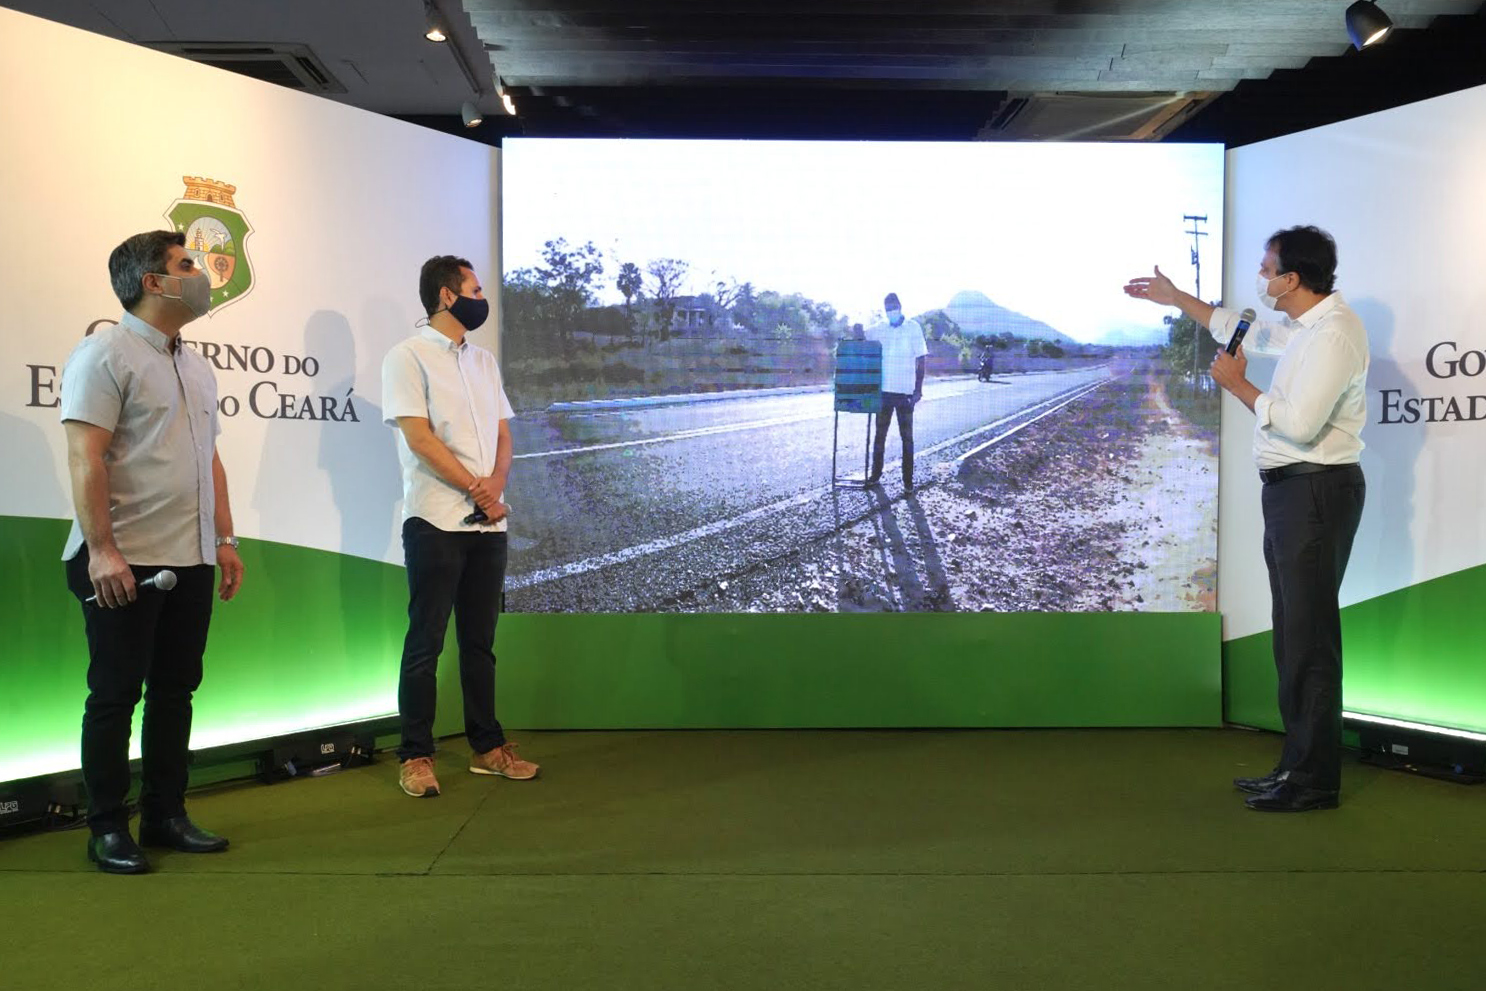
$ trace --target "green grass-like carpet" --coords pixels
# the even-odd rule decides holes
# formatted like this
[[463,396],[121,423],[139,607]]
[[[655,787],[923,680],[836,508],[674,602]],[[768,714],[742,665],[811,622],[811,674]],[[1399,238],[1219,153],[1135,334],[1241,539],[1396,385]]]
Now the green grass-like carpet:
[[101,876],[85,862],[83,832],[31,834],[0,841],[0,986],[33,989],[97,986],[215,989],[856,988],[1131,988],[1478,989],[1486,985],[1486,849],[1482,790],[1349,764],[1339,811],[1273,817],[1246,811],[1229,778],[1267,772],[1279,750],[1277,736],[1233,730],[1045,731],[549,732],[517,734],[524,755],[544,764],[540,780],[519,783],[466,774],[463,740],[448,741],[438,760],[443,796],[416,802],[397,790],[395,759],[321,778],[226,786],[192,794],[192,817],[234,841],[226,855],[154,854],[155,873],[137,878]]

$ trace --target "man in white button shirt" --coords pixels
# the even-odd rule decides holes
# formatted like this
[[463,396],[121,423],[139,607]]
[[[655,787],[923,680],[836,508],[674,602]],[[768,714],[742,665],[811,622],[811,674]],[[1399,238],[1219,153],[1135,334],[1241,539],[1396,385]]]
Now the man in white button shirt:
[[928,349],[922,325],[916,320],[903,317],[901,304],[896,294],[889,292],[884,300],[885,325],[876,325],[865,332],[865,339],[879,342],[882,346],[882,406],[876,418],[872,468],[866,482],[870,485],[878,484],[883,470],[887,434],[891,418],[896,414],[902,450],[902,473],[905,491],[913,491],[914,458],[913,415],[915,406],[921,398]]
[[520,780],[536,777],[538,765],[519,759],[495,715],[493,641],[501,604],[507,555],[506,514],[502,498],[513,455],[508,419],[513,415],[494,355],[465,339],[488,318],[489,305],[468,260],[439,255],[423,264],[419,282],[420,299],[428,316],[424,330],[392,348],[383,363],[384,422],[395,428],[404,482],[403,540],[410,592],[409,623],[401,664],[398,704],[402,721],[399,786],[411,797],[434,797],[440,793],[433,765],[433,728],[437,691],[436,668],[452,610],[459,653],[466,735],[473,750],[469,771]]
[[[143,874],[151,865],[128,831],[129,747],[133,710],[144,691],[140,841],[192,853],[220,852],[229,842],[192,824],[185,810],[193,694],[202,679],[216,567],[221,569],[220,598],[230,600],[239,589],[244,571],[233,532],[225,472],[215,450],[218,428],[216,383],[210,364],[181,341],[181,328],[210,309],[210,282],[184,248],[184,233],[157,230],[132,236],[114,249],[108,263],[113,289],[125,311],[117,324],[84,339],[72,352],[63,371],[60,415],[66,434],[76,517],[63,552],[69,589],[81,602],[90,655],[82,733],[82,772],[88,795],[89,857],[103,872]],[[160,591],[143,585],[163,570],[171,570],[177,583]]]
[[[1337,807],[1341,761],[1342,655],[1339,592],[1365,499],[1365,484],[1359,462],[1366,413],[1365,386],[1370,353],[1363,323],[1334,288],[1337,248],[1329,235],[1313,226],[1278,231],[1268,241],[1255,283],[1262,304],[1283,314],[1283,320],[1255,322],[1234,357],[1220,349],[1211,367],[1214,380],[1255,412],[1254,454],[1263,484],[1264,552],[1272,593],[1274,654],[1279,678],[1279,707],[1285,730],[1284,750],[1275,769],[1262,778],[1238,778],[1234,784],[1251,795],[1245,804],[1258,811],[1300,811]],[[1179,290],[1157,268],[1155,277],[1134,279],[1125,288],[1129,295],[1176,307],[1207,327],[1217,341],[1226,344],[1238,327],[1239,312],[1210,306]],[[1246,350],[1279,356],[1270,388],[1264,393],[1246,379]]]

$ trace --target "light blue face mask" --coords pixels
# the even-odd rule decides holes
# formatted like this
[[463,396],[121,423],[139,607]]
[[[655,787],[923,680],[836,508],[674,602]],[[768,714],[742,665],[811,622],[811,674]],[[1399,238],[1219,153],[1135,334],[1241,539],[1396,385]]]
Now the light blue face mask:
[[885,311],[889,324],[895,327],[900,325],[903,321],[902,312],[898,309],[889,309]]

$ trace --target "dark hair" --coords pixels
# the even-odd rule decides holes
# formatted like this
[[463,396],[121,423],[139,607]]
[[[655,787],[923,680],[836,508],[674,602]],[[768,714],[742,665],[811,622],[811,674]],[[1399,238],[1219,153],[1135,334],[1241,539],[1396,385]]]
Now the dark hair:
[[144,295],[142,279],[145,274],[165,274],[166,260],[171,245],[185,246],[185,233],[174,231],[157,230],[133,235],[114,248],[107,261],[113,290],[126,311],[132,311]]
[[1275,232],[1265,246],[1276,253],[1278,260],[1278,274],[1294,272],[1300,277],[1300,285],[1315,293],[1325,295],[1334,290],[1337,253],[1334,239],[1326,232],[1314,226],[1299,226]]
[[889,292],[884,299],[884,307],[897,307],[901,310],[901,306],[897,294],[894,292]]
[[468,260],[451,255],[442,255],[428,259],[422,266],[419,279],[419,296],[427,315],[432,316],[439,308],[439,289],[448,288],[458,296],[462,285],[463,277],[462,269],[474,268]]

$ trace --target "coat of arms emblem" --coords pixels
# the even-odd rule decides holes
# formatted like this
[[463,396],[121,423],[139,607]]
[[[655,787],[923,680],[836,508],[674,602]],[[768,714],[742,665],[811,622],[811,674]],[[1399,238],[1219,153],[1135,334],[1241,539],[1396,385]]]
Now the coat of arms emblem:
[[171,204],[165,215],[175,230],[185,234],[185,248],[211,279],[211,315],[246,295],[253,285],[253,274],[244,243],[253,229],[234,202],[237,186],[212,179],[184,175],[185,195]]

